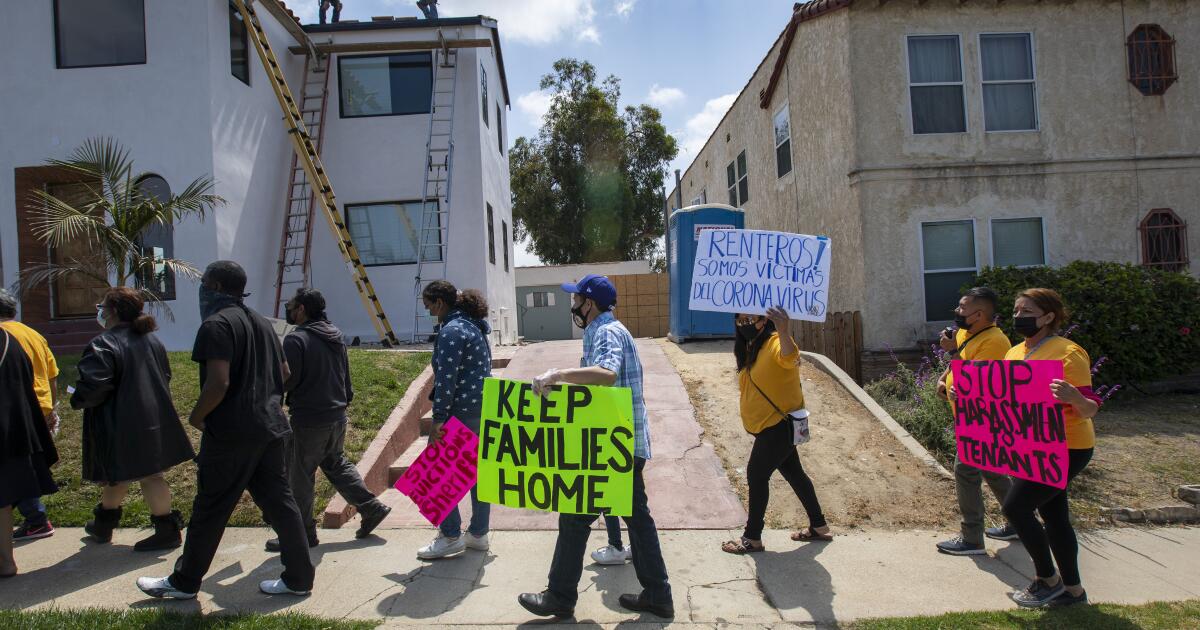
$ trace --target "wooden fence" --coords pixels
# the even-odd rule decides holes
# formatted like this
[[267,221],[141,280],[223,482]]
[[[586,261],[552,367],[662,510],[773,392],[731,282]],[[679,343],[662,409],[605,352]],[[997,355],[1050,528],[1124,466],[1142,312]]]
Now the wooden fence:
[[650,273],[652,274],[614,275],[609,277],[617,291],[618,301],[614,313],[635,337],[666,337],[669,326],[669,287],[666,274]]
[[819,353],[827,356],[859,383],[863,383],[862,358],[863,340],[861,311],[829,313],[825,322],[793,322],[793,335],[801,350]]

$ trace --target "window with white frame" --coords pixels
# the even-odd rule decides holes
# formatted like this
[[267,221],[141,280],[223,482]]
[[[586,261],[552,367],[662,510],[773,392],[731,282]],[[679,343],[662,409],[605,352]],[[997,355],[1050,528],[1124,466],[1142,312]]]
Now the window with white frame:
[[1014,266],[1019,267],[1039,266],[1045,264],[1045,254],[1043,224],[1041,217],[1032,218],[996,219],[991,221],[992,265],[996,267]]
[[727,167],[727,182],[729,197],[729,205],[736,208],[746,203],[748,199],[748,186],[746,154],[744,150]]
[[785,106],[775,114],[773,121],[775,149],[777,168],[777,177],[781,177],[792,171],[792,160],[790,146],[790,129],[789,106]]
[[531,308],[552,307],[556,305],[554,292],[531,292],[526,295],[526,307]]
[[966,121],[960,39],[958,35],[923,35],[907,37],[907,43],[910,103],[912,120],[913,134],[962,133],[966,131]]
[[1035,79],[1031,35],[1027,33],[980,34],[980,49],[985,131],[1029,131],[1038,129]]
[[[420,201],[349,204],[345,206],[348,230],[364,265],[369,266],[412,264],[417,262],[417,252],[420,245],[419,227],[423,220],[422,205]],[[437,243],[426,243],[424,260],[440,260],[440,230]],[[437,201],[427,203],[431,213],[436,211]],[[440,224],[434,223],[430,228],[439,228]]]
[[970,220],[921,223],[924,287],[925,320],[929,322],[953,320],[953,311],[959,300],[961,287],[973,280],[977,273],[974,231],[974,222]]
[[702,204],[707,203],[706,189],[702,189],[699,195],[692,199],[689,205],[698,205]]

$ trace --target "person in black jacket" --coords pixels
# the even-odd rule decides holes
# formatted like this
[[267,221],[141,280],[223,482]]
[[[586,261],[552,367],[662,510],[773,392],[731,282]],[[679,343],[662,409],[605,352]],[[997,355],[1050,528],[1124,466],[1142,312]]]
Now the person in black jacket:
[[[325,312],[326,302],[319,290],[301,287],[285,305],[286,321],[298,327],[283,339],[283,349],[291,374],[284,386],[291,418],[293,445],[289,470],[290,484],[306,526],[310,547],[317,544],[316,522],[313,518],[314,476],[318,467],[350,505],[354,505],[363,518],[355,536],[362,539],[369,535],[391,511],[368,490],[354,464],[346,458],[343,450],[347,423],[346,411],[353,397],[347,350],[342,332],[328,320]],[[279,551],[279,541],[274,539],[267,542],[267,551]]]
[[12,506],[28,496],[39,496],[56,492],[57,487],[48,468],[58,461],[58,455],[34,388],[34,380],[31,362],[17,339],[0,327],[0,579],[17,575],[12,536]]
[[79,378],[70,402],[74,409],[84,409],[82,445],[82,478],[102,485],[101,502],[93,509],[94,519],[86,523],[85,530],[97,542],[108,543],[121,518],[122,504],[132,481],[138,480],[150,513],[155,534],[134,544],[135,551],[167,550],[181,545],[183,522],[179,510],[172,510],[171,490],[162,473],[196,456],[174,406],[169,386],[171,372],[165,348],[153,333],[157,326],[154,318],[143,311],[144,302],[138,291],[127,287],[112,287],[98,306],[97,318],[107,330],[91,340],[78,363]]
[[292,434],[282,407],[283,385],[290,373],[278,338],[267,320],[243,304],[247,276],[241,266],[231,260],[210,263],[201,280],[199,303],[202,319],[191,358],[200,365],[201,392],[188,422],[203,432],[198,460],[197,487],[183,551],[171,575],[163,578],[140,577],[136,586],[153,598],[194,599],[216,553],[223,532],[244,491],[248,489],[279,536],[284,570],[280,578],[260,582],[259,589],[267,594],[307,595],[313,586],[314,574],[303,523],[287,478],[287,439]]

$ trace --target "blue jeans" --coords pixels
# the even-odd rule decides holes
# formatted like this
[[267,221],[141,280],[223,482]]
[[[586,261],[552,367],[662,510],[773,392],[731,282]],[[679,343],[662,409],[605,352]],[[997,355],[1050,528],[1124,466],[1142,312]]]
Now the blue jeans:
[[23,516],[27,525],[32,526],[42,526],[48,523],[48,519],[45,507],[38,496],[33,498],[25,499],[16,504],[16,508]]
[[[642,474],[646,459],[635,458],[633,481],[633,498],[632,515],[624,518],[628,530],[634,568],[646,599],[655,604],[669,604],[673,602],[666,568],[653,519],[648,508],[648,500]],[[583,557],[586,552],[588,538],[597,515],[560,514],[558,537],[548,579],[548,590],[562,602],[573,606],[578,600],[578,586],[583,570]]]
[[[472,487],[470,494],[472,505],[472,514],[468,528],[468,532],[477,537],[485,535],[489,532],[490,510],[491,504],[479,501],[476,487]],[[456,505],[439,526],[442,535],[449,538],[457,538],[461,536],[462,518],[459,510]],[[477,434],[479,433],[480,418],[468,419],[459,418],[460,422]]]
[[611,515],[605,515],[604,519],[608,537],[608,544],[613,547],[619,550],[623,550],[623,546],[621,532],[621,523],[619,518]]

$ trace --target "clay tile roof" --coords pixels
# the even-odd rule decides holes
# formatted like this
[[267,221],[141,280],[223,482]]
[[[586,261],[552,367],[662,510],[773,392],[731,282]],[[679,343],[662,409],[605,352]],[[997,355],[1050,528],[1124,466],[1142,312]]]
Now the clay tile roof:
[[297,24],[301,24],[300,18],[285,4],[284,0],[277,0],[278,4],[295,20]]
[[795,3],[792,17],[783,35],[783,40],[768,83],[767,87],[759,93],[759,100],[760,108],[765,109],[769,107],[770,102],[786,63],[787,55],[799,24],[837,10],[850,6],[854,0],[813,0],[803,3],[799,2]]

